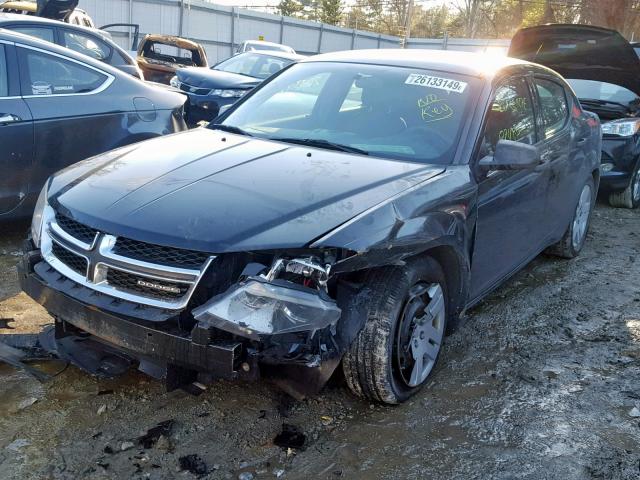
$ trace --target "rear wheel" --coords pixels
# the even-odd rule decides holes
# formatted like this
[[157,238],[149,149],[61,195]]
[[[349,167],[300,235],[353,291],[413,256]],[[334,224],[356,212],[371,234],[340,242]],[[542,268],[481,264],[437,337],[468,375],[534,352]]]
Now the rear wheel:
[[390,267],[373,271],[368,274],[366,281],[371,291],[367,322],[343,359],[343,368],[348,385],[354,393],[374,401],[391,404],[401,403],[417,392],[425,384],[437,361],[445,333],[448,310],[448,297],[444,273],[436,261],[429,257],[416,260],[402,267]]
[[584,244],[589,227],[591,214],[595,203],[595,191],[594,182],[591,177],[583,187],[580,193],[573,218],[562,239],[557,243],[548,249],[548,253],[556,255],[565,258],[574,258],[579,254]]
[[620,192],[613,192],[609,194],[609,204],[614,207],[619,207],[633,209],[640,207],[640,162],[634,172],[626,189]]

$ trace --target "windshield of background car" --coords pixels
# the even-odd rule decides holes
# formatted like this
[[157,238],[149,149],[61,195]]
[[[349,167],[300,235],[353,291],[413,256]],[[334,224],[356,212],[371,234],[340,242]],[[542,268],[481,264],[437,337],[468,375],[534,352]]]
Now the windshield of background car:
[[274,56],[264,55],[249,53],[243,53],[230,58],[218,64],[213,69],[238,74],[261,79],[265,79],[281,70],[288,65],[292,63],[292,60],[287,59]]
[[223,121],[224,125],[237,127],[256,137],[285,141],[289,139],[328,142],[364,151],[373,156],[429,163],[451,164],[462,126],[468,117],[475,89],[475,79],[458,74],[411,68],[358,64],[315,62],[296,64],[266,84],[230,113]]
[[589,80],[577,79],[568,79],[567,81],[571,86],[579,99],[591,99],[608,101],[625,104],[628,104],[633,102],[640,103],[640,100],[636,94],[624,87],[609,83]]
[[180,48],[174,45],[155,41],[147,41],[142,50],[142,56],[149,59],[170,64],[177,64],[185,66],[198,66],[202,65],[202,59],[197,49],[188,49]]

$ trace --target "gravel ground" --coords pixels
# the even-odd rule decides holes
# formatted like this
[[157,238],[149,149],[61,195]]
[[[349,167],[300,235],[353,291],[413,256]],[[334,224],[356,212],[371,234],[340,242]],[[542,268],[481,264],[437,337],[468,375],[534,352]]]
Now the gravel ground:
[[[394,408],[371,405],[353,397],[337,378],[316,398],[297,403],[267,384],[250,385],[220,382],[197,397],[180,391],[165,394],[161,385],[136,372],[111,381],[97,380],[70,366],[45,385],[5,365],[0,368],[0,479],[194,478],[186,466],[208,478],[341,478],[624,479],[640,479],[640,212],[597,206],[586,248],[580,258],[566,262],[543,255],[467,315],[458,331],[449,337],[438,367],[427,387],[407,404]],[[0,334],[33,333],[50,321],[42,309],[18,291],[13,268],[25,224],[5,229],[0,248],[0,318],[13,319]],[[272,443],[284,423],[295,425],[307,435],[304,450],[285,450]],[[154,445],[139,444],[138,438],[160,422],[173,420]],[[41,367],[54,374],[62,369],[58,362],[45,362]]]

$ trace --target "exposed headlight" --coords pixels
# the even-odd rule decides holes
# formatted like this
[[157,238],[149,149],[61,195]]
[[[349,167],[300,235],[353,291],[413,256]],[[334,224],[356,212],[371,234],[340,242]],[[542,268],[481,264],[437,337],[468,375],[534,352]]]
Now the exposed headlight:
[[180,83],[176,76],[173,76],[170,80],[169,85],[175,88],[179,88],[180,87]]
[[621,136],[625,137],[627,136],[631,136],[637,133],[640,128],[640,120],[636,119],[621,119],[608,122],[602,124],[602,130],[603,134]]
[[47,207],[48,187],[48,179],[41,191],[37,200],[32,219],[31,228],[31,234],[35,248],[40,248],[40,244],[42,229],[45,208]]
[[[276,258],[268,272],[255,276],[249,276],[226,292],[213,298],[207,303],[193,311],[194,317],[203,324],[256,340],[265,335],[273,335],[286,333],[309,332],[312,336],[315,331],[335,324],[340,317],[341,311],[334,300],[328,296],[327,291],[330,264],[325,264],[315,254],[307,257],[291,258]],[[325,253],[322,260],[330,262],[333,258],[331,253]]]
[[608,172],[614,169],[614,164],[612,163],[602,163],[601,166],[601,171],[604,172]]
[[239,98],[243,96],[247,93],[247,90],[227,89],[215,89],[211,91],[211,95],[215,96],[219,96],[225,98]]

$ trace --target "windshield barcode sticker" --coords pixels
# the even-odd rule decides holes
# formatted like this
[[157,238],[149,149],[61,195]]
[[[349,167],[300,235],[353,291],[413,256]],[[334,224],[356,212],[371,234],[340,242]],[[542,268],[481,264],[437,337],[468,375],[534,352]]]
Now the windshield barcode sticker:
[[463,93],[468,83],[451,79],[438,77],[434,76],[414,73],[409,75],[404,84],[435,88],[458,93]]

